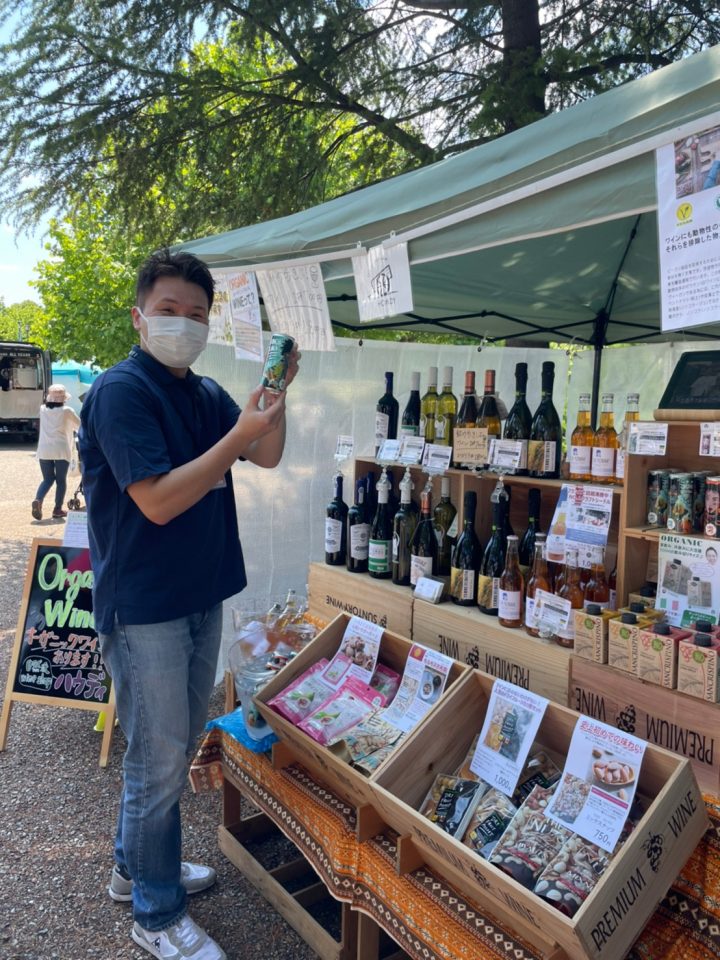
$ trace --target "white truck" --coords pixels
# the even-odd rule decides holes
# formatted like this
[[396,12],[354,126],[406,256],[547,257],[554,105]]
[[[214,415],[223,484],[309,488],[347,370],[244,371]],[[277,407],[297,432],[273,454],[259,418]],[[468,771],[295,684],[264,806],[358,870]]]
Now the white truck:
[[28,343],[0,341],[0,433],[5,435],[12,434],[28,440],[37,440],[39,428],[39,409],[45,398],[47,390],[51,383],[51,354],[37,345]]

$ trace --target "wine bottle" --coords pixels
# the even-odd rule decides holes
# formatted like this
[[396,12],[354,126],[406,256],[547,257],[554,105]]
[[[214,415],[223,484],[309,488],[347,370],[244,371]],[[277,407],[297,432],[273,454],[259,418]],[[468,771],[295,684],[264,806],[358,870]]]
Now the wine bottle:
[[426,393],[422,396],[420,410],[420,427],[419,434],[424,437],[426,443],[435,443],[435,426],[438,400],[437,387],[438,368],[435,366],[430,366],[428,376],[428,385]]
[[365,501],[366,490],[365,477],[355,483],[355,501],[348,511],[347,518],[347,570],[354,573],[363,573],[368,571],[368,559],[370,526]]
[[501,626],[510,627],[520,627],[523,622],[523,605],[524,583],[518,560],[518,536],[512,535],[507,538],[507,547],[504,567],[500,577],[498,599],[498,621]]
[[339,472],[334,478],[334,497],[328,504],[326,508],[325,535],[325,563],[331,565],[344,565],[346,561],[346,520],[349,506],[343,501],[343,476]]
[[526,576],[533,562],[535,541],[540,525],[540,514],[541,490],[537,488],[531,488],[528,492],[528,525],[519,544],[519,561],[522,574]]
[[375,454],[377,454],[385,439],[397,439],[397,432],[399,405],[393,394],[393,372],[385,372],[385,393],[378,401],[376,406],[375,429]]
[[482,557],[481,544],[475,532],[475,519],[477,503],[477,494],[473,491],[465,491],[463,503],[463,529],[452,552],[450,582],[450,598],[454,603],[464,606],[473,606],[476,602],[479,571]]
[[377,508],[371,525],[369,545],[368,570],[371,577],[379,579],[386,579],[391,577],[392,567],[392,547],[393,517],[388,503],[389,483],[386,472],[384,468],[376,487],[377,491]]
[[591,473],[593,482],[606,484],[615,482],[615,453],[619,444],[617,435],[614,425],[614,394],[606,393],[601,398],[602,406],[599,426],[595,433],[592,452]]
[[574,617],[572,610],[583,609],[584,603],[584,597],[580,579],[580,572],[578,564],[577,550],[566,548],[566,558],[564,582],[557,595],[570,602],[571,608],[570,618],[566,627],[559,629],[553,638],[559,645],[571,648],[574,646]]
[[[477,399],[475,392],[475,375],[474,371],[466,371],[465,376],[465,390],[463,398],[455,420],[454,429],[456,430],[460,428],[467,429],[476,428],[476,423],[478,411]],[[473,465],[468,464],[464,464],[457,460],[452,464],[456,467],[468,467]]]
[[504,520],[502,503],[496,502],[492,504],[492,529],[491,536],[486,546],[481,563],[478,585],[477,603],[480,611],[486,614],[497,616],[498,612],[498,604],[499,582],[504,566],[505,552],[503,546],[503,538],[502,533]]
[[560,473],[560,464],[562,449],[562,437],[560,420],[552,399],[554,380],[554,363],[546,360],[542,366],[542,384],[541,401],[532,419],[528,454],[530,475],[539,478],[558,478]]
[[476,427],[487,430],[488,442],[488,463],[489,461],[490,441],[501,437],[501,422],[495,395],[495,370],[486,370],[484,380],[484,392],[480,404],[476,421]]
[[452,446],[452,437],[453,427],[458,410],[458,402],[452,390],[453,366],[444,366],[442,377],[442,391],[437,400],[434,434],[434,442],[439,445]]
[[626,398],[626,407],[623,425],[619,438],[619,444],[616,453],[615,482],[624,484],[625,466],[625,457],[628,444],[630,428],[630,423],[639,421],[640,416],[639,409],[639,393],[629,393]]
[[419,389],[420,385],[420,372],[413,372],[411,375],[411,388],[410,395],[402,415],[400,430],[400,436],[418,436],[420,431],[420,421],[421,405]]
[[411,544],[417,523],[418,514],[412,502],[412,482],[409,468],[406,468],[405,474],[400,484],[400,506],[393,519],[392,576],[392,582],[401,585],[410,585]]
[[591,423],[591,394],[584,393],[579,395],[579,405],[576,425],[571,436],[571,442],[569,464],[569,476],[571,480],[586,481],[591,480],[591,461],[594,433]]
[[433,511],[434,525],[438,543],[437,566],[437,576],[449,577],[451,570],[451,556],[458,530],[457,510],[450,500],[450,477],[442,476],[441,481],[441,497]]
[[546,535],[538,532],[535,539],[533,564],[531,573],[527,580],[525,595],[525,630],[530,636],[539,637],[540,633],[539,629],[533,625],[533,615],[536,592],[542,590],[548,593],[552,592],[551,577],[545,557],[545,547]]
[[504,425],[503,438],[521,443],[520,459],[518,467],[514,472],[519,475],[526,475],[528,471],[528,446],[530,435],[532,416],[526,401],[526,396],[528,373],[527,363],[517,363],[515,370],[516,389],[514,403],[509,412]]
[[608,609],[615,610],[617,609],[617,563],[616,563],[608,578],[609,592]]
[[421,577],[428,577],[434,575],[437,571],[437,559],[438,545],[432,519],[430,490],[426,488],[421,492],[421,506],[420,519],[413,536],[411,548],[411,563],[410,582],[413,587]]

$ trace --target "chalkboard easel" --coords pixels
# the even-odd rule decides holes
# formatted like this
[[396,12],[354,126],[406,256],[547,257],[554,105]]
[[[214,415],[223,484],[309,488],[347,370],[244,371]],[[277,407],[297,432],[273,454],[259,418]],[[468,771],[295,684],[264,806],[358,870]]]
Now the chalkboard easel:
[[6,686],[6,694],[0,721],[0,751],[5,750],[11,713],[14,702],[36,703],[106,713],[99,763],[103,768],[107,765],[115,720],[115,700],[110,677],[101,659],[92,608],[92,572],[87,548],[65,546],[58,540],[34,539],[32,544]]

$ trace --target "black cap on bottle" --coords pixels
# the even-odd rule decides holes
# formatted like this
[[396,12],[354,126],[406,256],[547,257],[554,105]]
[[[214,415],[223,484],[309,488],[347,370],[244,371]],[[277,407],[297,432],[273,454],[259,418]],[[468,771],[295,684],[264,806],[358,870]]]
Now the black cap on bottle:
[[711,636],[706,633],[696,633],[694,640],[694,644],[700,647],[712,647],[712,640]]
[[541,383],[543,392],[552,392],[554,381],[554,372],[555,366],[553,361],[545,361],[542,365]]
[[635,613],[625,612],[621,614],[621,623],[628,624],[637,625],[637,618]]
[[661,621],[653,625],[652,630],[656,635],[667,636],[671,635],[671,628],[669,624],[665,621]]
[[656,588],[650,584],[647,584],[640,588],[639,592],[640,596],[650,598],[656,596]]
[[600,616],[602,612],[602,608],[599,604],[592,603],[588,604],[585,612],[591,616]]
[[696,623],[696,630],[701,634],[710,634],[712,631],[712,622],[703,620],[698,620]]
[[646,605],[637,601],[635,601],[630,604],[629,608],[632,612],[639,613],[644,613],[646,609]]
[[528,376],[528,367],[527,363],[522,362],[516,364],[515,370],[516,386],[516,391],[523,393],[526,391]]
[[477,495],[475,491],[466,491],[464,495],[464,509],[465,519],[470,514],[475,514],[477,505]]
[[539,520],[541,497],[541,490],[538,488],[530,488],[528,492],[528,516]]

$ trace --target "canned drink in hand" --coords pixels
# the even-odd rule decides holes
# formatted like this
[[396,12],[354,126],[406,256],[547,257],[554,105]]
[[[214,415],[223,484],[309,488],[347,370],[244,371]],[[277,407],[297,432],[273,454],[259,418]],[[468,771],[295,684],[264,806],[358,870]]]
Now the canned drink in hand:
[[285,334],[273,334],[270,343],[265,361],[261,382],[262,386],[274,392],[279,393],[285,390],[290,355],[295,345],[295,339]]

